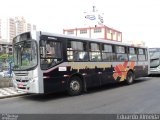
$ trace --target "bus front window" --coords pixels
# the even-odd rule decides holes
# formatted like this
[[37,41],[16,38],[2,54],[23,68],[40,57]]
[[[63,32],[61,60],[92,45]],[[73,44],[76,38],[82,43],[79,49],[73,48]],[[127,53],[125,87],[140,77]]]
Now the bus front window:
[[36,66],[37,64],[37,46],[35,41],[24,41],[20,42],[14,45],[13,54],[14,52],[14,68],[12,69],[17,70],[25,70],[30,69]]
[[158,51],[150,51],[150,66],[151,68],[156,67],[158,67],[160,63],[160,52]]
[[50,68],[54,66],[62,61],[62,56],[61,43],[57,41],[45,40],[41,40],[40,43],[40,51],[41,65],[41,69],[45,70]]

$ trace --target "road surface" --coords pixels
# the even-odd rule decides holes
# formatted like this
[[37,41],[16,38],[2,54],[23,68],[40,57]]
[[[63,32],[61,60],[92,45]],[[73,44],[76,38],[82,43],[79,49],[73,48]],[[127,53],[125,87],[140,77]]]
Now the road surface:
[[155,77],[143,78],[141,79],[136,81],[133,85],[128,86],[121,83],[122,84],[110,84],[105,86],[101,88],[96,88],[91,90],[87,93],[77,96],[71,97],[64,93],[60,93],[45,95],[32,95],[17,97],[12,98],[0,99],[0,113],[6,113],[23,114],[21,113],[28,114],[37,114],[35,113],[42,114],[55,114],[59,113],[61,114],[70,113],[87,114],[98,114],[125,113],[159,113],[160,111],[160,78],[158,75],[157,77],[153,76]]

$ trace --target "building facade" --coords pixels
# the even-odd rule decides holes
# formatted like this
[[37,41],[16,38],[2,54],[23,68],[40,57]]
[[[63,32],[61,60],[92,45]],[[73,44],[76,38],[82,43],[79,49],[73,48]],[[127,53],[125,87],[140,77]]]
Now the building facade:
[[27,23],[25,19],[23,18],[25,17],[16,17],[14,18],[5,18],[1,19],[0,17],[0,54],[12,54],[12,42],[14,37],[19,34],[25,32],[29,31],[36,30],[36,25],[32,25],[31,23]]
[[4,42],[0,42],[0,54],[7,54],[11,55],[13,51],[12,47],[12,43]]
[[122,42],[122,32],[119,31],[112,28],[110,28],[104,25],[105,26],[97,26],[93,27],[81,28],[69,29],[65,29],[63,30],[63,34],[68,35],[76,36],[81,37],[91,38],[100,39],[109,40]]
[[1,23],[0,28],[1,29],[0,36],[1,36],[0,41],[3,42],[11,42],[14,36],[16,35],[15,30],[15,23],[13,18],[7,18],[5,19],[1,19]]
[[138,47],[142,46],[146,46],[145,42],[141,40],[132,40],[128,41],[124,41],[124,43],[129,44],[131,44],[133,46],[140,46]]
[[32,23],[27,23],[25,19],[23,18],[25,17],[17,17],[13,18],[5,18],[1,19],[0,17],[0,42],[12,43],[13,38],[17,35],[21,33],[29,31],[36,30],[36,26],[31,24]]

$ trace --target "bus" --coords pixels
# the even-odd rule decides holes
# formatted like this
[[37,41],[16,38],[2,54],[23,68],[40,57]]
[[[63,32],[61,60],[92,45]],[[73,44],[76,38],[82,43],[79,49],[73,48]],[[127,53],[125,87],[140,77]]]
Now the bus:
[[149,48],[150,62],[150,74],[160,74],[160,48]]
[[128,84],[132,84],[135,79],[140,77],[147,76],[149,70],[148,49],[144,47],[136,47],[113,41],[98,39],[94,39],[77,37],[44,32],[40,31],[34,32],[28,32],[21,34],[17,36],[13,39],[13,58],[14,62],[13,73],[13,84],[15,88],[19,91],[24,91],[28,93],[50,93],[63,91],[67,91],[69,95],[78,95],[88,90],[88,88],[100,86],[110,83],[120,82],[124,81]]

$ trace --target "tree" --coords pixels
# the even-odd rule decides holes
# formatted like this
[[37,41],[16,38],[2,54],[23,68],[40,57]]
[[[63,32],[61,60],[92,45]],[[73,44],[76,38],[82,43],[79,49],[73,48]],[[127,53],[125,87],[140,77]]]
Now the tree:
[[0,57],[0,61],[2,62],[6,62],[8,58],[8,54],[1,54]]
[[6,63],[13,62],[13,55],[3,54],[1,54],[0,57],[0,65],[1,63],[3,67],[6,66]]

